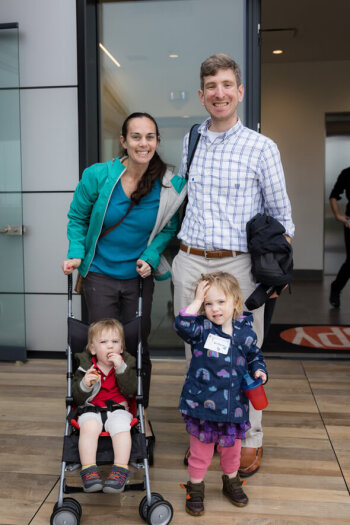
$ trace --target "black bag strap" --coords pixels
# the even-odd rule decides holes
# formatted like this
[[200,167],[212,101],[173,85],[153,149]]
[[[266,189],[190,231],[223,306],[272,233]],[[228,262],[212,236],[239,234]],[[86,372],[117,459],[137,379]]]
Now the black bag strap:
[[98,239],[100,239],[116,228],[116,227],[120,225],[127,216],[135,204],[134,200],[130,205],[124,216],[114,225],[109,228],[102,233],[100,235]]
[[194,124],[191,128],[189,134],[188,152],[187,155],[187,168],[185,176],[187,180],[190,168],[200,137],[200,133],[198,132],[199,124]]
[[[194,124],[191,128],[189,133],[189,137],[187,157],[187,167],[185,175],[185,179],[188,180],[190,167],[200,138],[200,133],[198,132],[199,124]],[[179,232],[181,225],[185,215],[188,202],[188,197],[187,194],[181,207],[180,218],[178,229]]]

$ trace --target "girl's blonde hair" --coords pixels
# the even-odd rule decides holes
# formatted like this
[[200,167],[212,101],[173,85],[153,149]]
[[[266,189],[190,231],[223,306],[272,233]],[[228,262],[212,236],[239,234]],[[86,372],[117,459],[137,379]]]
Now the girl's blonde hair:
[[[201,279],[197,282],[196,291],[200,282],[204,281],[208,282],[210,286],[215,286],[223,291],[226,297],[232,297],[235,306],[233,316],[234,320],[235,319],[242,314],[244,307],[244,302],[241,290],[238,282],[236,278],[232,275],[228,273],[224,272],[213,272],[215,273],[203,274],[201,275]],[[205,313],[204,309],[204,305],[202,304],[200,311],[201,314]]]
[[123,351],[125,348],[125,339],[123,326],[118,320],[111,318],[103,319],[99,321],[93,323],[89,326],[88,335],[88,342],[86,347],[89,351],[93,343],[93,339],[97,337],[105,330],[118,330],[121,341]]

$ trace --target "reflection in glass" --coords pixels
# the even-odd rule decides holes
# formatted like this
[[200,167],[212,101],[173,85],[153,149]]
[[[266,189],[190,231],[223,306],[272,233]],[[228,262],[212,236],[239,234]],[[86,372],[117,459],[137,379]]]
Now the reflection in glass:
[[[214,53],[224,52],[230,54],[242,66],[243,80],[245,76],[245,0],[216,0],[215,12],[224,13],[224,16],[213,17],[213,0],[191,0],[183,1],[165,0],[163,1],[130,1],[100,2],[100,39],[103,46],[118,63],[120,67],[100,48],[101,80],[101,110],[102,160],[108,160],[119,153],[119,137],[121,125],[126,116],[135,111],[146,111],[155,117],[160,127],[162,141],[160,153],[169,164],[179,167],[183,138],[193,123],[204,121],[207,115],[198,98],[200,63]],[[241,104],[241,117],[244,121],[243,108]]]

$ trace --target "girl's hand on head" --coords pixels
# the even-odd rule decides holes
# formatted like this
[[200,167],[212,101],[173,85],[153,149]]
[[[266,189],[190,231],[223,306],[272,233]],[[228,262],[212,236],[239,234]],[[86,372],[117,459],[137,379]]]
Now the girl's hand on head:
[[201,305],[204,301],[204,299],[209,289],[210,285],[208,281],[204,281],[203,279],[198,285],[196,292],[195,298],[197,301],[201,301]]
[[254,374],[254,378],[257,379],[257,378],[261,378],[263,382],[263,384],[265,383],[267,379],[267,375],[261,370],[257,370]]
[[142,278],[145,278],[150,276],[152,271],[152,269],[150,265],[146,262],[140,259],[138,259],[136,263],[136,270]]
[[113,363],[113,365],[115,368],[119,368],[122,364],[123,363],[123,359],[121,355],[116,353],[111,353],[107,355],[109,361]]
[[201,281],[198,285],[195,293],[195,297],[191,304],[187,306],[184,312],[184,315],[197,315],[200,310],[203,303],[206,295],[210,286],[208,282],[209,281]]
[[93,367],[95,366],[91,366],[86,372],[83,378],[83,381],[86,387],[90,387],[99,379],[99,375],[97,370]]
[[76,259],[71,259],[63,261],[61,265],[63,272],[66,275],[70,275],[75,269],[79,267],[81,263],[81,259],[75,258]]

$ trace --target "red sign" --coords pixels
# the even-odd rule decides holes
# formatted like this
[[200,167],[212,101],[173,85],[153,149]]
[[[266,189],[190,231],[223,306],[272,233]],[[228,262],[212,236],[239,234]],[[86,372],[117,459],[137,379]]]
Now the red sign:
[[304,326],[287,329],[280,333],[280,337],[284,340],[292,344],[318,349],[349,350],[350,348],[350,326],[322,326]]

